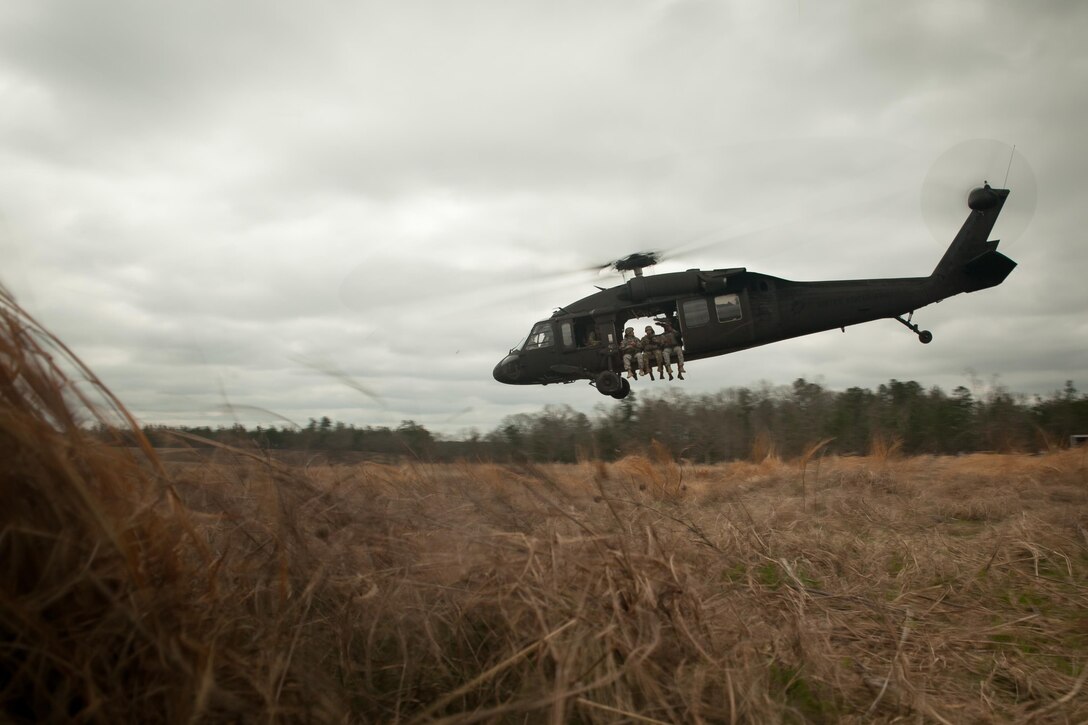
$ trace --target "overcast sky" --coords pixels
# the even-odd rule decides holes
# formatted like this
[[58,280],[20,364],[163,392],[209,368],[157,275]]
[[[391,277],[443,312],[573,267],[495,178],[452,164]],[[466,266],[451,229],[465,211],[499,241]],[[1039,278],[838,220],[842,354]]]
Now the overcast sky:
[[880,321],[691,364],[685,383],[637,381],[635,389],[707,391],[808,378],[835,389],[908,379],[942,387],[1003,385],[1016,392],[1047,394],[1072,379],[1088,390],[1085,171],[1088,166],[1088,4],[1077,2],[630,2],[190,2],[6,0],[0,8],[0,282],[87,362],[144,423],[269,425],[323,416],[360,425],[393,425],[410,418],[437,432],[490,431],[506,415],[564,402],[588,413],[608,402],[587,385],[509,387],[492,380],[491,368],[536,320],[618,278],[576,271],[630,252],[716,241],[720,244],[655,268],[657,272],[738,266],[794,280],[928,275],[967,214],[963,200],[971,183],[1003,181],[1009,158],[980,158],[972,139],[995,139],[1018,149],[1007,181],[1013,195],[993,235],[1020,265],[1002,286],[924,308],[916,318],[935,338],[927,347],[894,321]]

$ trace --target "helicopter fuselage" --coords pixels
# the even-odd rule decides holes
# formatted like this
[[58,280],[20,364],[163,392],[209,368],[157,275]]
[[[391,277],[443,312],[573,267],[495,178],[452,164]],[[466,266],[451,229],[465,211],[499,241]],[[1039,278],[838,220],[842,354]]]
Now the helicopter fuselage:
[[696,269],[650,276],[638,276],[558,309],[553,316],[534,325],[526,341],[507,355],[494,369],[494,379],[507,384],[552,384],[588,379],[603,393],[623,398],[630,385],[619,376],[623,366],[619,347],[626,321],[641,318],[667,320],[679,334],[687,362],[729,353],[800,336],[886,318],[897,319],[928,343],[933,336],[902,316],[947,297],[999,285],[1016,264],[996,251],[997,243],[986,240],[1009,191],[986,188],[973,191],[969,203],[971,213],[932,275],[925,277],[798,282],[737,268],[705,271]]

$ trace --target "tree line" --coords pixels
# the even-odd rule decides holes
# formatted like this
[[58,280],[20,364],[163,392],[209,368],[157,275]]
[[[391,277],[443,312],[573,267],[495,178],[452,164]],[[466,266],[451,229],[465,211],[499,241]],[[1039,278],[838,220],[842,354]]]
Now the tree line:
[[917,382],[892,380],[873,389],[854,387],[838,392],[802,378],[788,386],[736,387],[709,394],[691,394],[675,388],[598,406],[591,416],[565,405],[547,405],[540,412],[507,416],[490,433],[473,432],[457,440],[437,436],[410,419],[395,427],[359,427],[322,417],[303,427],[189,427],[145,426],[142,432],[155,446],[203,446],[215,442],[252,445],[267,450],[317,450],[389,458],[404,457],[432,461],[467,460],[569,462],[591,458],[610,460],[643,450],[655,440],[674,456],[703,463],[778,455],[784,458],[798,457],[815,444],[825,443],[827,452],[849,455],[896,448],[905,454],[953,454],[978,451],[1031,452],[1067,446],[1072,435],[1088,433],[1088,395],[1079,393],[1071,380],[1049,396],[1027,396],[996,387],[977,397],[963,385],[948,393],[937,387],[925,388]]

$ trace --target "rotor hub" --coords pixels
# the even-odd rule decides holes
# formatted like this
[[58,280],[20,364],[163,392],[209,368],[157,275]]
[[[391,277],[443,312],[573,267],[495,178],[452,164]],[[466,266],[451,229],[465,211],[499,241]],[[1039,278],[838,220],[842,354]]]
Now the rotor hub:
[[639,252],[630,254],[613,262],[611,265],[616,271],[622,272],[633,271],[637,276],[641,276],[643,268],[656,265],[659,260],[659,252],[649,251],[651,252]]

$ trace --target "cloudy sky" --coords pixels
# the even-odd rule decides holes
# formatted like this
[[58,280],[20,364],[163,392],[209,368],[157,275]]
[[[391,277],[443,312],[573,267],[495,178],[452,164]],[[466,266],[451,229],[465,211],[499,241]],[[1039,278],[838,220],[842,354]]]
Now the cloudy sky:
[[[1088,7],[1085,3],[721,1],[631,2],[188,2],[7,0],[0,9],[0,279],[27,309],[68,343],[145,423],[267,424],[325,416],[359,425],[394,425],[409,418],[445,434],[492,429],[506,415],[564,402],[589,413],[606,401],[587,385],[510,387],[494,382],[490,369],[538,318],[619,278],[577,270],[638,250],[710,246],[657,267],[656,271],[737,266],[798,280],[927,275],[967,214],[962,200],[972,182],[1002,182],[1010,159],[983,157],[977,138],[1017,146],[1007,185],[1014,191],[993,235],[1020,265],[1002,287],[926,307],[916,317],[936,338],[926,347],[894,321],[875,322],[691,364],[687,391],[809,378],[835,389],[905,378],[943,387],[1003,385],[1017,392],[1047,394],[1072,379],[1088,390],[1085,180],[1088,112]],[[638,381],[636,392],[682,385]]]

